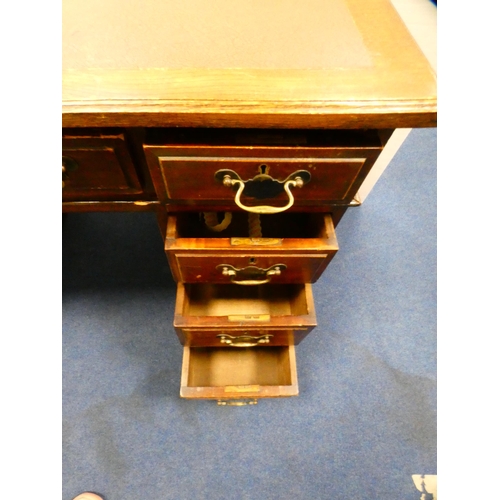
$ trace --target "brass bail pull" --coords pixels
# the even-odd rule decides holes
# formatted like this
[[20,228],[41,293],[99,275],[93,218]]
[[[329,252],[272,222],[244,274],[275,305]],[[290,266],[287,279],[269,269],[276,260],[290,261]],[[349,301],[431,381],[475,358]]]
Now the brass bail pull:
[[226,345],[233,347],[252,347],[265,344],[269,344],[273,336],[272,334],[267,334],[259,336],[244,335],[238,336],[233,336],[226,334],[220,334],[216,336],[220,339],[220,343]]
[[273,276],[280,276],[282,272],[288,267],[284,264],[277,264],[273,265],[267,269],[260,268],[255,266],[249,266],[245,268],[236,268],[229,264],[220,264],[216,267],[221,271],[221,275],[229,277],[231,283],[241,285],[252,286],[265,284],[270,282]]
[[303,183],[302,179],[298,177],[297,179],[285,182],[284,189],[289,198],[288,203],[282,207],[276,207],[264,205],[258,206],[247,206],[242,203],[240,198],[245,186],[244,181],[227,178],[229,179],[229,183],[224,182],[224,185],[233,185],[238,184],[239,186],[235,198],[235,202],[238,207],[248,212],[259,214],[275,214],[288,210],[294,203],[294,198],[290,188],[291,186],[296,187],[302,187]]
[[[248,212],[258,214],[275,214],[285,211],[293,206],[295,200],[291,191],[291,187],[300,188],[310,181],[311,175],[309,171],[303,170],[299,170],[292,173],[285,180],[276,180],[266,173],[259,174],[252,179],[244,180],[234,171],[229,169],[220,169],[215,174],[215,179],[220,182],[226,187],[236,188],[235,203],[241,209]],[[249,197],[259,199],[272,198],[281,194],[284,190],[288,197],[287,205],[281,207],[269,206],[270,205],[250,206],[244,205],[241,200],[242,193]]]
[[255,399],[251,400],[218,400],[217,403],[218,406],[240,406],[257,405],[257,401],[258,400]]

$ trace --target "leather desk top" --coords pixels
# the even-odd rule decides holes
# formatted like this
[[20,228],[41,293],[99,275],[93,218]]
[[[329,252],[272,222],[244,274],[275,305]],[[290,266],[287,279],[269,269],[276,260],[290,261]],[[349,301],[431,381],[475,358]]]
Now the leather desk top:
[[436,125],[436,79],[432,69],[388,0],[233,0],[105,0],[63,0],[63,126],[212,126],[338,128],[370,128],[423,127]]

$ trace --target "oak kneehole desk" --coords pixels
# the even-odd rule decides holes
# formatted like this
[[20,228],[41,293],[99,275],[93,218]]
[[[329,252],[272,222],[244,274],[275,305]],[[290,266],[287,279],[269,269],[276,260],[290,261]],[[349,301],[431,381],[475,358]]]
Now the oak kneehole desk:
[[432,69],[388,0],[291,0],[287,2],[212,0],[134,2],[66,0],[63,5],[63,98],[62,129],[63,211],[155,211],[177,291],[174,326],[184,351],[181,385],[181,397],[215,399],[221,404],[255,403],[258,398],[298,395],[295,347],[316,325],[312,286],[339,249],[334,228],[348,207],[359,204],[357,193],[396,128],[436,127],[436,81]]

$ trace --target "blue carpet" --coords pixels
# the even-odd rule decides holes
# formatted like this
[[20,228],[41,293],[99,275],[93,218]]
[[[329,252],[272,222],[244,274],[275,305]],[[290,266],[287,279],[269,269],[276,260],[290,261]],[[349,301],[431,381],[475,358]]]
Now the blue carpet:
[[361,208],[349,209],[337,228],[340,250],[313,289],[319,326],[296,348],[300,394],[297,398],[261,401],[257,406],[237,408],[217,407],[213,402],[184,401],[178,397],[182,351],[172,326],[175,291],[154,216],[147,213],[69,214],[63,225],[63,500],[69,500],[82,491],[98,491],[108,500],[358,499],[417,500],[421,497],[412,482],[412,474],[436,474],[436,130],[413,130]]

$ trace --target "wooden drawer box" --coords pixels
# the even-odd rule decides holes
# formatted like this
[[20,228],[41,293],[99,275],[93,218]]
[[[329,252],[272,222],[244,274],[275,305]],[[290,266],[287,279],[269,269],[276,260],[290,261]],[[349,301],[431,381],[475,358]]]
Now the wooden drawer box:
[[120,200],[131,200],[136,199],[143,193],[143,189],[130,155],[123,134],[76,136],[65,134],[62,140],[62,154],[63,184],[62,195],[63,201]]
[[180,394],[182,398],[203,399],[215,399],[224,404],[241,404],[242,399],[251,399],[250,403],[254,403],[254,398],[265,398],[295,396],[299,394],[295,354],[295,349],[292,345],[284,347],[258,347],[235,349],[227,348],[199,347],[184,347]]
[[[297,331],[298,341],[316,326],[316,318],[311,284],[295,285],[264,285],[244,287],[235,285],[193,284],[178,283],[174,320],[174,326],[182,343],[186,343],[186,338],[200,346],[204,341],[213,346],[218,334],[228,334],[236,337],[244,335],[261,336],[267,334],[275,336],[277,331]],[[286,344],[285,335],[281,335],[275,341]]]
[[189,283],[203,283],[207,282],[224,284],[237,283],[244,285],[263,283],[311,283],[316,281],[338,250],[338,246],[332,220],[330,214],[312,213],[288,213],[260,216],[263,238],[248,238],[248,215],[243,212],[235,212],[228,228],[218,233],[209,231],[199,213],[186,213],[170,214],[168,218],[165,249],[175,281]]
[[[284,188],[287,181],[302,175],[303,186],[289,184],[293,199],[292,210],[349,203],[353,199],[361,184],[383,148],[382,141],[375,133],[346,132],[342,133],[313,131],[300,133],[284,132],[249,133],[241,139],[242,132],[232,134],[227,131],[195,132],[187,131],[184,138],[181,133],[170,137],[151,139],[152,144],[145,145],[146,157],[162,202],[191,208],[195,206],[214,206],[221,210],[247,209],[263,205],[282,208],[288,206],[291,198]],[[235,200],[240,187],[239,200],[241,205]],[[266,142],[277,145],[270,147]]]
[[258,398],[284,397],[298,395],[298,385],[294,345],[300,342],[316,325],[316,320],[311,284],[241,286],[233,284],[228,285],[204,284],[186,284],[178,282],[174,321],[174,327],[184,348],[180,395],[185,398],[218,400],[220,404],[246,404],[249,398],[251,404]]

